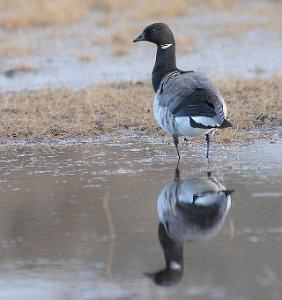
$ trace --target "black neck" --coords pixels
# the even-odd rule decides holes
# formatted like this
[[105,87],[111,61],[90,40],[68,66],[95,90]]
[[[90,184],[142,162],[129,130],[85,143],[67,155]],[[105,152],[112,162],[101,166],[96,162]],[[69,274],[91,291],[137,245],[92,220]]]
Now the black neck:
[[163,77],[168,73],[172,71],[177,70],[176,65],[175,50],[175,46],[174,42],[171,46],[165,49],[162,49],[161,46],[158,46],[155,64],[152,73],[152,82],[155,93],[158,89],[159,85]]
[[182,270],[184,268],[183,251],[183,239],[182,237],[176,238],[171,237],[167,232],[163,223],[159,222],[158,234],[159,240],[162,247],[166,263],[166,269],[170,269],[171,267],[171,262],[175,262],[180,265]]

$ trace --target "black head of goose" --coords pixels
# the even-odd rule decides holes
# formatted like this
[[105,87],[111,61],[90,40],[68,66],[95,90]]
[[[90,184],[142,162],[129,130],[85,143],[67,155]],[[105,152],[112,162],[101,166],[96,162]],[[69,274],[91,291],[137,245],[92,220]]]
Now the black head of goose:
[[144,30],[133,42],[148,41],[157,45],[157,51],[155,64],[152,73],[152,84],[156,94],[154,100],[154,114],[158,123],[166,132],[172,136],[177,152],[179,159],[180,156],[178,148],[179,140],[179,136],[192,137],[206,135],[207,148],[207,152],[206,156],[209,157],[209,137],[216,129],[220,129],[232,126],[230,122],[226,120],[227,110],[225,102],[218,89],[211,80],[201,73],[192,71],[182,71],[176,67],[175,48],[175,42],[173,34],[168,25],[161,23],[155,23],[146,27]]

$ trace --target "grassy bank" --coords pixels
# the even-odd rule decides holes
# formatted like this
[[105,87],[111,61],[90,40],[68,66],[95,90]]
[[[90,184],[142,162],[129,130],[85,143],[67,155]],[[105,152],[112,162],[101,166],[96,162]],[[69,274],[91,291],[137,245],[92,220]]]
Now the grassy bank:
[[[105,134],[117,135],[124,131],[149,135],[165,135],[163,131],[158,127],[154,119],[152,110],[154,94],[150,83],[125,83],[98,85],[76,92],[66,89],[62,90],[50,89],[35,91],[24,91],[0,95],[1,116],[0,121],[0,138],[2,142],[13,139],[26,139],[31,141],[60,139],[74,137],[95,137]],[[282,96],[281,92],[282,80],[281,76],[268,79],[233,80],[217,82],[227,103],[229,111],[229,119],[234,124],[234,128],[224,130],[217,134],[216,140],[227,143],[254,139],[263,136],[259,134],[255,135],[249,131],[256,128],[282,124]]]

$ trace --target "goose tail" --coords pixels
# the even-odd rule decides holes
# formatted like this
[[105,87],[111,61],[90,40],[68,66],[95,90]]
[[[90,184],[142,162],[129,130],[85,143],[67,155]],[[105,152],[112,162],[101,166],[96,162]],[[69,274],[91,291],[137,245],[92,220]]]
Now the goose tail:
[[228,120],[224,119],[223,123],[218,127],[222,129],[225,128],[232,127],[233,126]]

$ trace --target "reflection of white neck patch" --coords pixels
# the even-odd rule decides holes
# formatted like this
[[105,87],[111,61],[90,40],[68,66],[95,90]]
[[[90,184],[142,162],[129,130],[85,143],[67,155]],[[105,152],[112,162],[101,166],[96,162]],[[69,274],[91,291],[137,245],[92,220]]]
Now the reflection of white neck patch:
[[160,46],[162,50],[163,49],[166,49],[170,47],[171,46],[173,45],[171,44],[164,44]]

